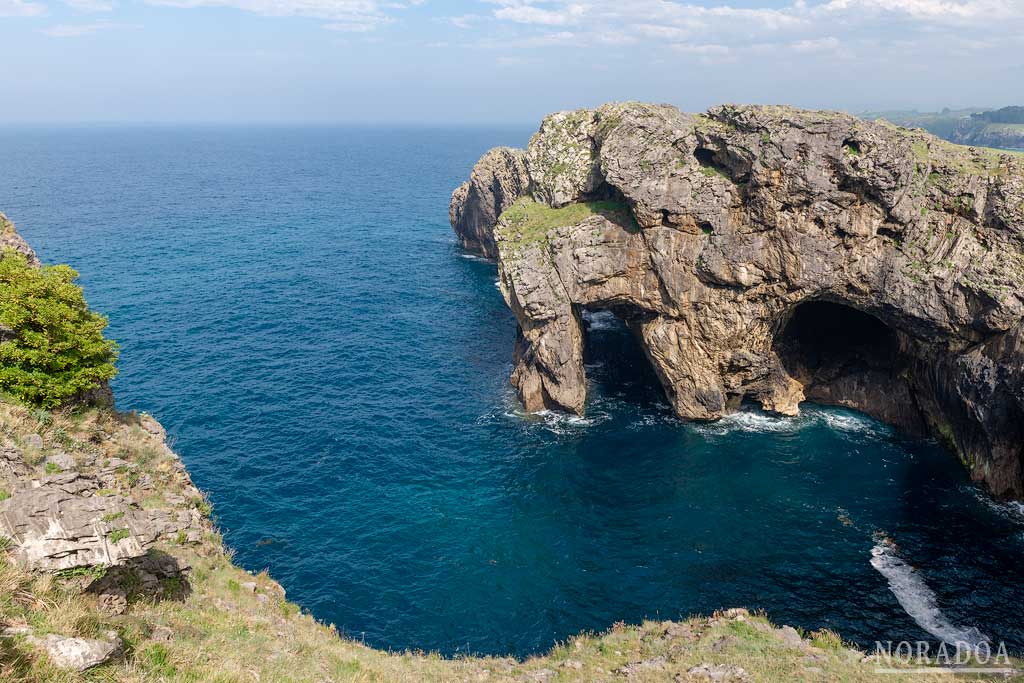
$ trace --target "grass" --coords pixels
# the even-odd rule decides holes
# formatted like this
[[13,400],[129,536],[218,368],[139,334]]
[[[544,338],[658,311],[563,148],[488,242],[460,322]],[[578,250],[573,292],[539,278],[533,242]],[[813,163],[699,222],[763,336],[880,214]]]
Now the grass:
[[127,539],[130,535],[130,531],[127,529],[118,529],[111,532],[108,536],[110,542],[115,544],[122,540]]
[[622,202],[609,200],[574,203],[560,208],[553,208],[529,198],[520,198],[502,214],[495,234],[499,241],[516,248],[546,240],[552,230],[562,227],[574,226],[595,215],[600,215],[632,232],[639,229],[628,205]]

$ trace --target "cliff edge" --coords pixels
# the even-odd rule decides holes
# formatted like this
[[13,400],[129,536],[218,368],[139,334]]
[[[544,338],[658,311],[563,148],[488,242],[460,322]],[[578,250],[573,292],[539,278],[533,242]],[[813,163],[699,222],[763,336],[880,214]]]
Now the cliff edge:
[[977,481],[1002,498],[1024,495],[1024,156],[952,145],[926,133],[861,120],[845,114],[771,106],[719,106],[703,114],[688,114],[666,105],[623,103],[547,116],[525,150],[499,149],[486,153],[451,199],[452,226],[466,248],[497,258],[502,291],[519,324],[511,380],[528,410],[557,409],[582,414],[586,402],[583,310],[609,309],[635,331],[676,413],[683,418],[714,421],[750,399],[770,411],[793,416],[804,399],[856,408],[916,434],[931,434],[950,446]]

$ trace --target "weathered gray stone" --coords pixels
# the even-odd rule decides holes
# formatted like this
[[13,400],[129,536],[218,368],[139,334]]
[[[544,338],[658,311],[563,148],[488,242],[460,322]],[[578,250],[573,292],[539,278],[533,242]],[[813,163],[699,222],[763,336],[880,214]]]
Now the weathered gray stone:
[[[626,102],[548,117],[524,154],[527,174],[489,207],[508,206],[517,199],[549,207],[542,228],[512,225],[498,215],[489,230],[499,256],[499,284],[519,324],[511,378],[527,410],[558,409],[582,413],[586,397],[581,310],[606,309],[620,316],[637,333],[677,415],[711,421],[736,409],[744,398],[756,400],[767,410],[794,416],[805,399],[860,409],[909,431],[936,435],[954,450],[975,478],[999,496],[1024,496],[1024,163],[1012,156],[954,146],[929,135],[831,112],[812,112],[783,107],[719,107],[699,116],[668,107]],[[589,216],[557,207],[598,199],[621,202],[622,212]],[[466,192],[453,196],[452,217],[465,215],[473,201]],[[818,348],[827,329],[858,344]],[[490,215],[477,211],[476,235]]]
[[121,496],[92,496],[99,487],[98,480],[73,472],[66,472],[37,481],[33,485],[15,489],[10,498],[0,503],[0,535],[13,540],[12,554],[19,563],[31,569],[51,571],[97,565],[115,565],[144,554],[160,537],[188,529],[193,521],[188,511],[142,510],[133,506]]
[[122,654],[123,644],[116,633],[110,633],[107,640],[84,639],[51,634],[41,637],[30,636],[28,640],[32,645],[45,652],[52,663],[59,668],[82,672],[107,662]]
[[797,630],[790,626],[786,625],[776,630],[775,632],[785,647],[794,648],[803,648],[807,645]]
[[2,213],[0,213],[0,253],[7,249],[11,249],[25,256],[30,265],[36,266],[41,265],[34,251],[20,235],[16,232],[14,224]]
[[691,668],[687,672],[689,677],[694,680],[706,680],[718,682],[742,683],[750,680],[746,671],[739,666],[728,664],[702,664]]
[[56,467],[61,471],[74,470],[77,466],[74,458],[70,455],[64,452],[59,452],[54,454],[50,455],[45,458],[45,464]]
[[496,258],[498,254],[493,235],[493,227],[501,213],[526,191],[529,180],[524,163],[524,152],[509,148],[497,148],[484,155],[473,168],[470,179],[454,191],[450,205],[450,220],[464,248],[490,258]]

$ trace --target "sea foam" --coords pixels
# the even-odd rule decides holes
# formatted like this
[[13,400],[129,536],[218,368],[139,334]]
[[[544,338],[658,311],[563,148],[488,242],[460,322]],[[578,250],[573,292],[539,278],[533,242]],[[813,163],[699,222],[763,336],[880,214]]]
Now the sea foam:
[[959,646],[966,643],[973,651],[983,644],[988,643],[989,639],[976,628],[954,625],[938,606],[935,594],[926,584],[919,571],[900,558],[893,543],[887,539],[878,542],[871,550],[871,565],[887,579],[891,591],[905,611],[925,631],[946,643]]

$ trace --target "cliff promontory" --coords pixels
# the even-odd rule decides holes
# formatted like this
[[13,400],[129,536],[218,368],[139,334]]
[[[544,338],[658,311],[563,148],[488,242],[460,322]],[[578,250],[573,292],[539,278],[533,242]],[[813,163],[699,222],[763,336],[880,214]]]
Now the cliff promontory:
[[954,450],[975,479],[1005,498],[1024,494],[1024,157],[953,145],[930,135],[837,113],[762,106],[721,106],[702,114],[687,114],[670,106],[626,103],[547,116],[525,150],[502,148],[487,153],[453,195],[450,216],[464,246],[498,260],[501,289],[519,324],[512,380],[527,410],[585,411],[584,310],[611,310],[635,331],[678,416],[701,420],[719,419],[750,399],[770,411],[793,415],[805,399],[857,408],[913,433],[934,435]]

